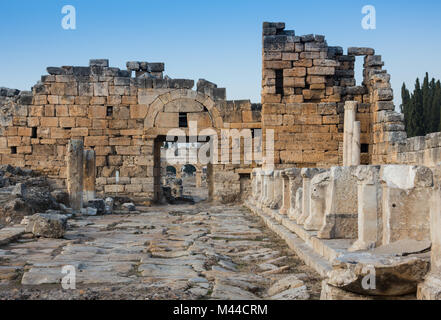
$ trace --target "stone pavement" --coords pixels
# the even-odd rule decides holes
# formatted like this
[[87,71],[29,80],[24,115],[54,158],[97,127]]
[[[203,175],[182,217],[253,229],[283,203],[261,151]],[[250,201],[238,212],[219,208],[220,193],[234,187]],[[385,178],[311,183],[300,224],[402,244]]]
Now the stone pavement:
[[[301,299],[319,299],[321,278],[308,267],[279,239],[265,228],[259,219],[241,206],[217,206],[201,203],[186,206],[138,207],[135,213],[92,217],[85,217],[69,220],[67,233],[63,239],[35,239],[26,234],[8,244],[0,245],[0,299]],[[63,277],[62,268],[67,265],[74,266],[76,271],[76,290],[62,290],[61,283]]]

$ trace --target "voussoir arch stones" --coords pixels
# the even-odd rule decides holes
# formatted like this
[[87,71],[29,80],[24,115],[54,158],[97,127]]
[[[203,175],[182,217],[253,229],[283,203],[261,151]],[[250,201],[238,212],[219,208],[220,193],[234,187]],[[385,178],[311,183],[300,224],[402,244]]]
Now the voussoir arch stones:
[[214,100],[209,96],[192,90],[184,89],[176,89],[158,96],[150,105],[144,123],[144,128],[154,128],[156,119],[159,112],[163,112],[166,110],[170,110],[177,107],[184,108],[178,112],[198,112],[198,108],[200,108],[200,112],[204,112],[204,108],[207,110],[211,118],[213,128],[223,128],[223,121],[220,113],[215,104]]

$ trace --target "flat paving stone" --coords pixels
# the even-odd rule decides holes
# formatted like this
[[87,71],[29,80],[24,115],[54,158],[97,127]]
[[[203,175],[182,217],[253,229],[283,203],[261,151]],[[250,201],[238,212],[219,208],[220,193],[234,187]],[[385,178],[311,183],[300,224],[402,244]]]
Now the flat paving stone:
[[[25,228],[0,229],[0,299],[209,299],[250,300],[278,298],[304,299],[308,297],[315,299],[320,298],[321,278],[309,268],[278,238],[268,230],[260,220],[243,207],[214,205],[207,203],[199,203],[195,205],[148,207],[137,207],[138,212],[102,216],[78,217],[68,222],[69,227],[64,239],[33,239],[28,237],[17,243]],[[65,275],[62,271],[63,266],[74,266],[76,290],[62,290],[61,281]],[[288,281],[291,274],[302,274],[302,281]],[[302,289],[292,287],[292,283],[298,285],[303,283]],[[261,274],[267,270],[275,271],[270,274]]]

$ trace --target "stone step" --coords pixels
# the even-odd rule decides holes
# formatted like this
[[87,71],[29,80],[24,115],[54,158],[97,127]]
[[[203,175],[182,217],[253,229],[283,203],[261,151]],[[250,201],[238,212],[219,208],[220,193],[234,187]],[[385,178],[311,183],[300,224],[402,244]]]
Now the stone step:
[[275,210],[274,210],[265,207],[264,212],[279,223],[298,236],[307,244],[320,256],[331,262],[338,257],[345,253],[355,240],[343,239],[335,239],[331,240],[319,239],[317,237],[318,231],[306,231],[302,226],[287,218],[286,216],[282,215]]
[[7,227],[2,229],[0,229],[0,245],[4,245],[9,243],[20,237],[21,235],[25,233],[25,227],[23,226],[18,225],[18,226]]
[[282,217],[275,215],[276,219],[264,213],[264,212],[248,202],[244,203],[252,212],[260,217],[268,227],[287,243],[287,244],[305,263],[307,265],[312,268],[323,277],[327,277],[328,272],[332,270],[332,267],[330,262],[322,256],[315,252],[314,248],[306,241],[300,237],[293,231],[289,229],[277,221],[278,220],[284,222]]

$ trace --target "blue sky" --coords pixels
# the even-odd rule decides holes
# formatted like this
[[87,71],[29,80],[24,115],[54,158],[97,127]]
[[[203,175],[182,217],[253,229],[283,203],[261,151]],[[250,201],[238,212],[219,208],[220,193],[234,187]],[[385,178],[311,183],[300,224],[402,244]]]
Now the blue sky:
[[[0,32],[2,44],[0,52],[0,85],[28,91],[45,72],[46,66],[77,65],[87,65],[90,58],[109,58],[112,66],[125,68],[125,62],[131,60],[155,62],[165,62],[167,74],[173,78],[207,79],[227,88],[227,99],[250,99],[254,102],[260,102],[261,64],[261,25],[263,21],[285,21],[288,29],[294,29],[298,35],[312,33],[325,35],[329,45],[374,47],[386,63],[386,68],[391,74],[397,104],[401,102],[400,89],[403,80],[412,87],[416,77],[423,77],[427,70],[434,78],[441,78],[441,18],[441,2],[424,0],[414,1],[402,0],[398,1],[350,0],[344,1],[228,0],[218,1],[190,0],[186,1],[116,0],[2,0],[0,6]],[[77,13],[77,30],[65,30],[61,28],[62,7],[69,4],[75,6]],[[374,5],[377,12],[377,29],[368,31],[361,28],[362,10],[363,5]],[[360,63],[357,70],[362,71]]]

